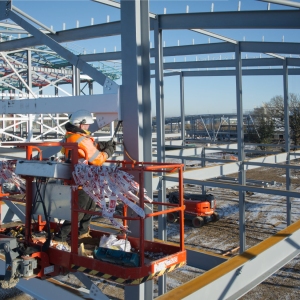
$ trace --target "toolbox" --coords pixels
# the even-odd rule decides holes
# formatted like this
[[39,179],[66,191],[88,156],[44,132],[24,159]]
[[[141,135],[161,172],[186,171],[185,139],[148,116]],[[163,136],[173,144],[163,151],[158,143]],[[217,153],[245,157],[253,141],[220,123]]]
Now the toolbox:
[[139,265],[140,259],[138,254],[136,253],[126,252],[121,250],[117,250],[101,247],[97,248],[99,249],[94,250],[94,254],[95,258],[96,258],[103,261],[120,265],[131,267],[138,267]]

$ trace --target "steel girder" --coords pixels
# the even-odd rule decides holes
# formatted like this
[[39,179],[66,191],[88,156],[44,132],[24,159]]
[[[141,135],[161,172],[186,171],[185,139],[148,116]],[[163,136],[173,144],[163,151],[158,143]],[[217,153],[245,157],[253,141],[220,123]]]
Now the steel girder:
[[[184,71],[180,72],[182,73],[184,77],[195,77],[208,76],[206,77],[213,76],[235,76],[235,70],[203,70],[201,71]],[[282,76],[283,74],[283,70],[281,69],[252,69],[254,70],[248,69],[248,70],[243,69],[242,71],[242,75],[245,76],[251,76],[258,75],[262,76],[273,75]],[[296,68],[297,69],[289,69],[289,75],[300,75],[300,69]],[[179,70],[178,72],[174,72],[166,73],[164,75],[165,77],[181,75],[180,74]]]
[[[189,29],[191,28],[224,29],[225,19],[227,24],[226,28],[237,29],[243,28],[247,29],[262,28],[276,29],[280,28],[287,29],[291,29],[300,28],[300,12],[296,10],[279,10],[275,11],[222,12],[199,13],[158,15],[160,19],[160,29],[164,30],[169,29]],[[57,31],[57,35],[49,34],[49,37],[59,43],[90,39],[107,36],[120,35],[121,31],[121,25],[119,21],[104,24],[94,25],[68,30]],[[6,51],[16,49],[41,45],[41,42],[33,37],[28,37],[17,40],[1,43],[1,50]],[[150,19],[150,29],[154,29],[154,20]]]
[[[120,21],[113,22],[102,24],[94,25],[66,30],[56,32],[56,35],[48,34],[49,37],[54,40],[58,43],[68,42],[91,39],[101,37],[120,35],[121,30],[121,26]],[[28,47],[32,47],[36,46],[43,45],[42,41],[37,39],[33,37],[28,37],[20,39],[9,41],[1,43],[1,51],[6,51],[25,48]]]
[[[235,59],[225,59],[227,60],[196,61],[178,62],[174,62],[164,63],[164,69],[181,69],[212,68],[235,68]],[[264,67],[276,66],[283,67],[283,60],[276,58],[252,58],[250,59],[242,59],[242,64],[243,68],[248,67],[257,67],[255,66]],[[300,58],[288,58],[287,60],[289,66],[300,66]],[[150,69],[154,69],[154,64],[152,64]]]
[[[219,43],[205,44],[165,47],[163,49],[163,53],[164,57],[170,56],[197,55],[205,54],[222,53],[233,53],[236,45],[232,44],[223,42],[217,42]],[[293,54],[298,55],[300,52],[300,43],[291,43],[269,42],[240,42],[242,52],[250,52],[257,53],[272,52],[270,51],[286,54]],[[110,60],[112,59],[117,60],[121,59],[121,52],[109,52],[105,53],[101,53],[82,55],[78,56],[87,62],[98,61]],[[287,58],[289,62],[288,64],[292,66],[294,62],[298,66],[298,58]],[[270,64],[274,63],[276,64],[281,60],[277,58],[268,58]],[[150,53],[151,57],[155,57],[155,50],[151,48]],[[259,60],[253,60],[256,65],[260,67]],[[266,59],[262,59],[262,66],[266,63]],[[226,63],[231,64],[231,59]],[[220,60],[221,68],[223,62]],[[214,62],[215,63],[219,62],[219,60]],[[243,61],[247,61],[245,58]],[[253,61],[250,58],[249,61]],[[210,61],[205,63],[211,63]],[[201,63],[199,62],[193,62],[196,63]]]
[[160,21],[160,29],[166,30],[171,29],[189,29],[193,28],[212,29],[274,29],[295,29],[300,28],[300,10],[275,10],[273,11],[248,11],[226,12],[191,13],[181,14],[169,14],[159,15]]
[[[203,184],[203,180],[206,180],[210,178],[214,178],[239,172],[240,166],[240,162],[234,162],[216,166],[211,166],[195,170],[191,170],[185,174],[184,179],[184,183],[189,183],[201,185],[211,185],[207,182]],[[258,168],[262,166],[261,163],[272,163],[276,164],[286,162],[287,152],[278,154],[260,157],[258,158],[250,159],[249,162],[258,163],[258,165],[254,165],[250,164],[244,169],[248,170]],[[186,160],[188,157],[186,156],[196,155],[201,155],[203,149],[189,149],[173,150],[172,153],[174,155],[184,155]],[[162,177],[166,179],[166,187],[171,187],[175,184],[171,180],[175,177],[177,181],[176,175],[169,175]],[[161,178],[156,176],[153,180],[153,189],[160,189],[160,184]],[[298,159],[299,157],[300,149],[290,154],[290,160]],[[275,190],[278,194],[285,195],[290,194],[288,192]],[[248,190],[248,186],[241,186],[244,190]],[[220,185],[220,187],[224,187],[224,185]],[[197,177],[197,180],[192,179]],[[299,193],[296,193],[299,198]]]

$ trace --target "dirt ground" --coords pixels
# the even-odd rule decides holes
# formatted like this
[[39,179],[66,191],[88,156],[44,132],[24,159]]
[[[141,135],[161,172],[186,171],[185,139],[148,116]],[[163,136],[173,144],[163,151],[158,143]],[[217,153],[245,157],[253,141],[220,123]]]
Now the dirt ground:
[[[207,187],[207,192],[213,194],[217,201],[217,211],[220,216],[220,221],[209,223],[200,228],[193,228],[190,221],[185,221],[185,244],[203,250],[222,255],[232,250],[237,250],[239,245],[239,231],[238,222],[239,216],[238,199],[238,195],[235,191]],[[246,198],[246,248],[254,246],[280,230],[285,226],[286,214],[286,205],[284,197],[272,195],[247,193]],[[264,299],[268,300],[279,299],[293,300],[300,299],[300,256],[298,256],[262,283],[253,289],[241,298],[243,300]],[[275,183],[269,188],[276,189],[285,189],[285,169],[258,168],[247,172],[247,180],[253,180],[262,181],[261,186],[266,182]],[[167,275],[167,288],[170,290],[204,273],[204,271],[186,266]],[[99,287],[105,295],[114,300],[118,299],[120,300],[124,299],[124,291],[123,286],[94,278],[91,278]],[[168,223],[167,232],[168,241],[179,242],[179,223],[172,224]],[[292,223],[300,218],[300,199],[292,199]],[[77,288],[83,285],[72,275],[56,277],[62,282],[67,283]],[[300,189],[300,171],[291,170],[291,176],[292,190],[296,190]],[[21,299],[34,299],[24,294],[19,294],[2,296],[0,291],[0,299],[18,300]],[[195,193],[201,192],[200,188],[196,186],[186,186],[185,191]],[[154,235],[157,236],[157,222],[155,219],[154,224]],[[157,296],[157,285],[154,283],[154,295]],[[228,256],[234,256],[238,254],[238,251],[234,252]],[[107,223],[103,218],[100,222]],[[229,177],[236,177],[235,173]]]

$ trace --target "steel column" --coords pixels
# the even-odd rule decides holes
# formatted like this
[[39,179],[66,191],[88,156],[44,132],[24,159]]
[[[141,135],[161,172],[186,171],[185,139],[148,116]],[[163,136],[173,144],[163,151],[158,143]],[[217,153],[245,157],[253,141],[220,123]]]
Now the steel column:
[[89,95],[93,95],[93,82],[92,81],[88,83],[89,93]]
[[[288,86],[288,72],[287,63],[286,59],[284,60],[283,61],[283,81],[284,103],[284,125],[285,151],[287,155],[286,160],[286,164],[290,165],[290,146],[291,144],[289,119],[290,115],[289,103]],[[286,215],[287,221],[287,225],[288,227],[291,223],[291,199],[288,195],[286,198],[286,204],[287,208]],[[291,172],[290,168],[286,168],[286,190],[289,191],[291,187],[291,182],[290,178]]]
[[72,77],[72,92],[73,96],[79,96],[80,94],[80,70],[75,66],[72,67],[73,72]]
[[[28,97],[28,99],[31,92],[33,95],[32,88],[32,75],[31,50],[27,50],[27,80],[28,90],[27,88]],[[27,137],[26,141],[29,142],[33,139],[33,116],[32,114],[28,114],[28,118],[27,125],[28,123],[27,130]]]
[[[151,161],[152,157],[151,142],[151,112],[150,89],[150,64],[149,41],[149,5],[148,0],[139,0],[131,1],[121,0],[121,37],[122,59],[122,86],[120,91],[121,95],[121,112],[123,123],[124,146],[127,152],[133,159],[140,161]],[[142,284],[136,287],[130,286],[125,286],[125,299],[153,299],[153,285],[151,280],[146,284]],[[128,225],[132,235],[138,237],[140,234],[136,221],[130,221]],[[151,173],[145,177],[145,187],[151,198],[152,188]],[[148,240],[153,234],[153,226],[147,222],[145,236]],[[124,158],[128,160],[129,156],[125,153]]]
[[183,141],[183,145],[185,145],[185,111],[184,87],[184,77],[181,71],[180,73],[180,104],[181,122],[181,140]]
[[[243,116],[242,89],[242,66],[241,59],[240,42],[236,46],[235,54],[236,66],[236,90],[237,124],[238,150],[238,160],[241,162],[239,168],[238,178],[239,184],[244,185],[246,182],[246,173],[244,169],[244,165],[243,163],[245,158],[244,147],[244,139]],[[240,253],[244,253],[246,245],[245,224],[245,191],[239,191],[239,224],[240,246]]]
[[[165,126],[164,103],[164,89],[163,66],[163,51],[162,30],[159,29],[159,22],[160,18],[159,17],[155,20],[154,29],[155,59],[155,78],[156,100],[156,108],[157,150],[157,162],[165,162]],[[165,215],[159,215],[158,218],[158,238],[162,240],[167,240],[167,224]],[[166,202],[166,187],[165,180],[161,179],[160,182],[160,186],[158,190],[158,202]],[[166,291],[166,275],[162,275],[158,280],[158,295],[163,295]],[[158,174],[160,177],[164,174],[160,173]],[[162,210],[162,207],[159,207],[159,210]]]

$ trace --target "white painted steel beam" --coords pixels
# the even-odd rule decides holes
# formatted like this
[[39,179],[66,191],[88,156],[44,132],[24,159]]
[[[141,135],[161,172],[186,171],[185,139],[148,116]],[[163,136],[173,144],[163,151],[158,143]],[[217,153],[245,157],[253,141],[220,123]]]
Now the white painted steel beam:
[[239,298],[245,294],[278,270],[286,264],[300,253],[300,220],[257,245],[247,250],[241,254],[216,267],[202,275],[155,299],[161,300],[174,299],[172,300],[215,299],[234,300]]
[[46,114],[63,113],[61,112],[69,113],[82,108],[84,104],[84,108],[92,112],[113,113],[118,115],[119,107],[119,100],[118,94],[101,94],[97,95],[89,95],[79,96],[65,97],[43,98],[30,99],[16,100],[0,100],[0,114]]

